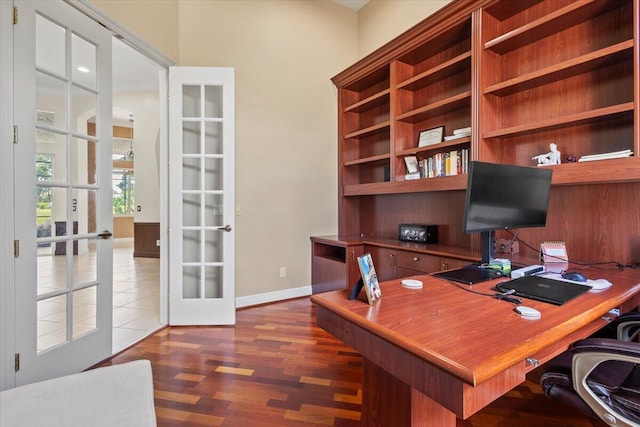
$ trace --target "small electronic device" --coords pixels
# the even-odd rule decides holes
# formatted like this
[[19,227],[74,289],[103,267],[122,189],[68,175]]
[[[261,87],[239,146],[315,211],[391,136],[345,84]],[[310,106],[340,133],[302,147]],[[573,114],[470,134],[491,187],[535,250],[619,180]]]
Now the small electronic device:
[[545,269],[544,265],[532,265],[515,270],[511,271],[511,278],[519,278],[524,276],[544,273]]
[[519,253],[519,242],[514,240],[506,239],[495,239],[494,252],[501,253],[514,254]]
[[531,307],[525,306],[519,306],[515,308],[515,311],[525,318],[536,319],[541,317],[541,315],[540,311]]
[[438,231],[437,225],[409,224],[399,224],[399,240],[404,241],[433,244],[437,243]]

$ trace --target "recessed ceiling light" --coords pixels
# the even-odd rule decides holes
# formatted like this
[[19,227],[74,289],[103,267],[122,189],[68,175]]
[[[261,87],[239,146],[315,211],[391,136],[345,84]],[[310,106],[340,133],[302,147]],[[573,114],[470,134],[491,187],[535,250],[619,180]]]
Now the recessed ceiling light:
[[80,66],[76,69],[79,71],[85,73],[89,73],[90,71],[87,67],[83,66]]

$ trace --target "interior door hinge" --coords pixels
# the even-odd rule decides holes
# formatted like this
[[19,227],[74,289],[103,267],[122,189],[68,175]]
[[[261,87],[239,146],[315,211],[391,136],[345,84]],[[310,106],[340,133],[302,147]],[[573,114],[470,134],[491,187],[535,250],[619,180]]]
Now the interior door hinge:
[[13,11],[13,24],[16,25],[17,25],[18,21],[18,8],[14,6]]
[[18,372],[20,369],[20,355],[19,353],[15,353],[14,360],[14,364],[15,372]]
[[20,249],[19,248],[19,240],[14,240],[14,258],[18,258],[19,256]]
[[13,143],[16,144],[18,143],[18,127],[19,126],[15,125],[13,127]]

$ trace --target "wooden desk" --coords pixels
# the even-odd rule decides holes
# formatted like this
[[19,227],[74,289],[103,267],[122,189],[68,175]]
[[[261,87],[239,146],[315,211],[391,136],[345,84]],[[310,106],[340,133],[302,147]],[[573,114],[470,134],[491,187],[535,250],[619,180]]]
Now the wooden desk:
[[[363,386],[362,425],[369,426],[403,425],[441,427],[456,425],[456,418],[466,419],[525,380],[528,372],[565,350],[574,341],[587,337],[607,323],[603,318],[611,308],[619,308],[624,312],[638,306],[640,289],[640,270],[580,270],[591,278],[607,277],[614,285],[606,290],[588,292],[559,307],[526,299],[523,304],[538,309],[542,315],[538,320],[525,319],[513,311],[514,304],[467,292],[448,282],[429,276],[415,276],[424,282],[424,289],[414,290],[404,288],[398,280],[381,283],[382,297],[373,307],[362,300],[348,300],[348,289],[314,295],[310,298],[317,306],[317,324],[359,352],[363,358]],[[490,292],[496,281],[466,287],[475,291]]]

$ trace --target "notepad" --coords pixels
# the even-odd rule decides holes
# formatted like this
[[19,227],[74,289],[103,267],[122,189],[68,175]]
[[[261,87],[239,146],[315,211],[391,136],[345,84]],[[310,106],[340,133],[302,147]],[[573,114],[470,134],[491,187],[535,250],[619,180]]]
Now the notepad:
[[559,241],[543,241],[540,246],[541,260],[546,263],[551,262],[568,262],[568,257],[565,242]]

